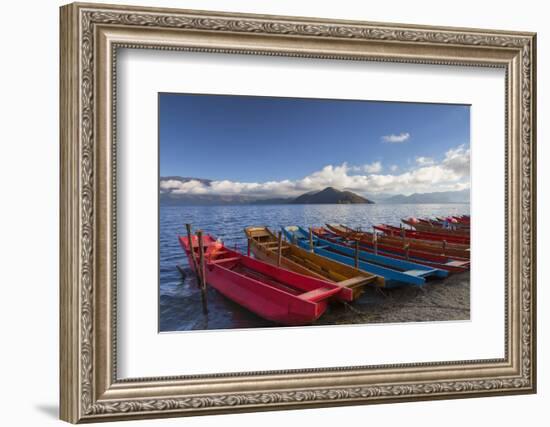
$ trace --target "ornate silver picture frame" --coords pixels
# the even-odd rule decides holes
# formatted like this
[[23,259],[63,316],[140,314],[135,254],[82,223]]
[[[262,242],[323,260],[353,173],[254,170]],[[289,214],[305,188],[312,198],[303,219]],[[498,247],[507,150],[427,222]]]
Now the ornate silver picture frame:
[[[61,137],[60,302],[60,350],[61,418],[71,423],[300,408],[528,393],[536,391],[536,125],[536,36],[532,33],[345,21],[89,4],[72,4],[61,7],[60,133]],[[505,241],[505,327],[504,357],[499,359],[370,366],[342,366],[338,367],[149,378],[119,379],[117,375],[116,284],[117,253],[116,214],[116,72],[117,50],[123,48],[348,60],[460,66],[500,67],[506,72],[506,85],[502,94],[506,103],[505,134]]]

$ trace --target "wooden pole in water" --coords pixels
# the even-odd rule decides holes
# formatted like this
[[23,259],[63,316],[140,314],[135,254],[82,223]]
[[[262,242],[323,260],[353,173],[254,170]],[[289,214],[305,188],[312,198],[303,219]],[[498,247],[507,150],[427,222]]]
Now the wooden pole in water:
[[199,274],[198,270],[197,266],[198,268],[195,252],[193,246],[192,231],[191,224],[188,223],[184,225],[186,225],[187,235],[188,240],[191,251],[193,266],[194,269],[196,274]]
[[355,261],[354,259],[355,268],[358,269],[359,267],[359,242],[357,239],[355,242]]
[[200,259],[200,275],[202,279],[201,288],[202,309],[204,314],[208,314],[207,302],[206,293],[206,275],[205,260],[202,231],[200,229],[197,233],[199,249]]
[[445,255],[447,243],[446,240],[443,240],[442,243],[443,255]]
[[180,273],[180,274],[182,277],[182,279],[185,279],[186,275],[185,270],[178,264],[177,263],[176,267]]
[[311,226],[309,229],[309,239],[310,251],[313,252],[313,232]]
[[407,243],[405,245],[405,251],[406,259],[409,260],[409,251],[410,245],[411,244]]
[[279,268],[281,264],[282,248],[282,234],[279,230],[278,235],[278,240],[277,259],[277,265]]

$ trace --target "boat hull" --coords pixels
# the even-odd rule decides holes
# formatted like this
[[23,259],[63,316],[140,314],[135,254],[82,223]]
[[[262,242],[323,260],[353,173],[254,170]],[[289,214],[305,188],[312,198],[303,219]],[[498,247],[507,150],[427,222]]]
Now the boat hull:
[[[212,287],[226,297],[259,316],[278,324],[294,326],[305,325],[313,323],[325,312],[329,299],[336,296],[342,292],[342,288],[332,283],[289,271],[241,254],[225,247],[206,234],[204,241],[206,265],[206,279],[207,285]],[[179,237],[180,243],[187,255],[191,267],[193,268],[191,249],[198,255],[197,241],[193,239],[193,250],[186,237]]]
[[[323,280],[328,280],[350,291],[349,295],[343,290],[339,297],[347,301],[357,299],[362,293],[366,285],[381,287],[385,284],[382,277],[364,272],[344,264],[323,257],[285,241],[282,245],[280,262],[280,266],[289,270]],[[277,237],[266,227],[249,227],[244,231],[249,241],[250,249],[255,258],[274,265],[278,264],[277,243]]]
[[459,225],[456,226],[457,228],[453,230],[446,229],[439,225],[435,225],[427,222],[413,222],[409,220],[402,219],[402,222],[412,227],[417,231],[440,235],[449,238],[460,238],[469,239],[470,237],[469,226],[465,229],[460,227]]
[[[427,277],[446,277],[448,273],[443,270],[435,269],[413,263],[388,258],[365,253],[364,251],[359,251],[358,268],[365,271],[385,277],[386,283],[386,287],[396,287],[406,285],[420,286],[424,285]],[[334,260],[351,266],[355,265],[354,250],[350,248],[316,237],[313,237],[314,244],[312,250],[318,254]],[[295,227],[285,227],[283,230],[289,240],[294,241],[303,248],[309,248],[309,242],[305,230]]]
[[[384,244],[393,247],[402,248],[404,244],[409,244],[409,248],[432,253],[438,255],[451,256],[464,259],[470,259],[470,253],[469,246],[461,244],[445,243],[438,241],[423,240],[406,237],[406,238],[400,236],[392,235],[391,231],[386,232],[384,228],[378,227],[378,230],[389,234],[378,234],[377,239],[379,244]],[[345,226],[334,226],[327,223],[327,227],[332,231],[332,227],[339,227],[346,231],[348,234],[357,235],[368,241],[372,241],[372,233],[368,232],[357,231]]]
[[315,231],[320,238],[324,235],[327,240],[344,239],[340,242],[349,246],[353,244],[352,242],[359,241],[361,250],[397,259],[407,260],[434,268],[442,269],[454,273],[468,271],[470,264],[469,260],[463,259],[455,259],[450,257],[412,249],[408,250],[402,247],[391,246],[381,243],[374,244],[371,237],[370,241],[360,237],[338,232],[333,233],[325,229]]
[[464,247],[468,247],[471,239],[464,237],[438,234],[402,228],[395,227],[383,224],[374,226],[374,228],[392,236],[411,238],[422,240],[425,240],[450,243],[462,245]]
[[294,326],[307,325],[317,321],[326,310],[327,306],[327,299],[315,303],[295,298],[291,298],[276,289],[264,286],[260,283],[245,276],[234,273],[229,269],[219,265],[208,265],[207,270],[207,283],[226,297],[259,316],[278,324]]

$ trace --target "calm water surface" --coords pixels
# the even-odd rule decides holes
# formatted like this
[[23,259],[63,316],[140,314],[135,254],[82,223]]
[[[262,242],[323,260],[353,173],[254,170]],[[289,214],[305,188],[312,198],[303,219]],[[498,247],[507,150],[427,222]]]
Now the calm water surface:
[[[275,325],[258,317],[222,296],[213,289],[208,290],[209,316],[202,315],[200,294],[184,253],[179,244],[177,235],[185,235],[185,223],[191,223],[194,230],[201,229],[219,239],[226,245],[246,252],[246,239],[243,231],[245,227],[253,225],[267,225],[274,231],[286,225],[318,226],[328,223],[339,223],[366,230],[379,223],[399,224],[401,218],[412,216],[427,217],[467,214],[470,212],[470,204],[374,204],[370,205],[356,204],[352,205],[307,205],[233,206],[160,206],[160,331],[166,331],[262,327]],[[331,323],[339,323],[337,309],[331,308],[319,321]],[[186,273],[184,278],[175,266],[180,265]],[[458,299],[467,298],[461,292]],[[445,294],[437,297],[445,301]],[[408,295],[411,291],[401,291]],[[370,298],[367,292],[365,298]]]

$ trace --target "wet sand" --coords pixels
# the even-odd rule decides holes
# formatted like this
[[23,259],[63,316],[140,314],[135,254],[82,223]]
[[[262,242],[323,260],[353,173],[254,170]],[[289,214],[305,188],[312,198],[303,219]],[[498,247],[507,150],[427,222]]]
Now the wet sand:
[[442,280],[428,282],[423,288],[406,287],[384,290],[368,288],[359,299],[350,304],[332,304],[324,315],[315,323],[321,325],[334,324],[390,323],[430,321],[470,320],[470,272],[452,275]]
[[[367,288],[360,298],[352,303],[333,303],[314,325],[334,325],[380,323],[396,323],[409,322],[470,320],[470,272],[452,275],[442,280],[431,281],[421,288],[413,287],[406,287],[391,289],[383,289]],[[212,288],[208,288],[208,315],[203,315],[200,293],[193,274],[188,270],[186,276],[170,295],[160,295],[160,331],[206,330],[269,327],[281,327],[259,317],[228,299]]]

